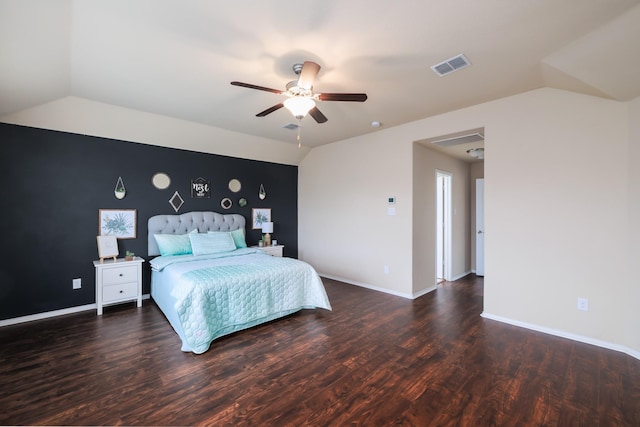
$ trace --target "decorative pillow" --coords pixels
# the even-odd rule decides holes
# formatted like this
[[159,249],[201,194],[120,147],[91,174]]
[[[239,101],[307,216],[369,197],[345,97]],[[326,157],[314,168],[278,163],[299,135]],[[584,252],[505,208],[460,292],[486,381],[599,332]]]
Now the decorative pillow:
[[208,232],[210,233],[190,234],[189,237],[191,244],[193,255],[200,255],[213,254],[232,251],[236,249],[236,248],[233,238],[229,232]]
[[189,234],[197,233],[197,229],[195,229],[188,234],[179,235],[163,234],[154,234],[154,238],[158,246],[161,256],[192,254],[192,249],[189,237]]
[[240,249],[241,248],[246,248],[247,246],[243,229],[238,229],[230,232],[235,244],[236,248]]

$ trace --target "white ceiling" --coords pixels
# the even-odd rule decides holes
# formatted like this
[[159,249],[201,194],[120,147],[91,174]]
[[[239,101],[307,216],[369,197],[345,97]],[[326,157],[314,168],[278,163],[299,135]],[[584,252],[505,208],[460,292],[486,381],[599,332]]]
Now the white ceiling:
[[[296,144],[296,132],[281,127],[296,120],[283,108],[262,119],[254,115],[283,100],[283,96],[229,85],[234,80],[279,89],[295,77],[291,65],[311,59],[322,66],[314,87],[317,92],[366,92],[370,98],[364,103],[322,102],[317,105],[329,120],[319,125],[309,117],[303,119],[302,138],[304,145],[317,146],[510,95],[542,87],[554,87],[624,101],[640,96],[640,0],[450,0],[342,1],[236,0],[232,2],[198,0],[0,0],[0,117],[68,96],[78,97]],[[444,77],[437,76],[429,67],[463,52],[473,65]],[[380,129],[369,126],[373,120],[382,122]]]

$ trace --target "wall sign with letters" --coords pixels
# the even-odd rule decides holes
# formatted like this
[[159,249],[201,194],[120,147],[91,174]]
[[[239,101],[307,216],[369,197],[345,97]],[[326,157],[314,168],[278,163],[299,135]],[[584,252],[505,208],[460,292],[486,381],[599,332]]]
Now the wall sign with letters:
[[192,179],[191,184],[191,197],[200,199],[205,198],[211,198],[211,188],[210,181],[206,180],[201,177],[196,179]]

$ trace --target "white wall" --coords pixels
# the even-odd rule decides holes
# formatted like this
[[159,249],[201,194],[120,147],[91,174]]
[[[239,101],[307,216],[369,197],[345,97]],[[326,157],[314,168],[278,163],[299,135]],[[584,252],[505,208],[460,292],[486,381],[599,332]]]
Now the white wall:
[[[321,274],[403,295],[410,296],[412,292],[411,242],[412,238],[412,173],[411,169],[412,149],[411,141],[396,139],[389,132],[381,131],[368,136],[327,145],[313,149],[299,165],[299,258],[310,261]],[[389,217],[387,199],[396,196],[395,215]],[[389,266],[389,274],[384,273],[384,265]]]
[[296,165],[311,150],[305,146],[298,150],[297,144],[291,144],[239,133],[200,124],[97,102],[77,97],[70,96],[15,113],[0,117],[1,122],[75,133],[187,150],[292,165]]
[[[315,149],[300,163],[300,255],[323,272],[406,294],[417,288],[413,245],[408,244],[418,230],[409,213],[412,209],[401,195],[412,197],[412,175],[406,171],[416,164],[411,153],[411,142],[456,131],[484,126],[486,157],[484,164],[485,190],[485,316],[587,341],[640,352],[637,328],[639,318],[628,299],[638,300],[637,269],[630,268],[638,258],[627,256],[631,252],[630,230],[639,238],[638,226],[631,224],[629,214],[640,212],[640,176],[630,174],[630,170],[640,158],[639,125],[630,125],[630,114],[637,124],[640,108],[637,101],[629,104],[552,89],[540,89]],[[384,198],[390,192],[399,196],[398,215],[393,221],[385,216]],[[589,298],[589,312],[577,311],[577,297]],[[390,230],[384,245],[379,243],[375,233],[384,228]],[[392,262],[391,275],[381,275],[382,263]],[[629,195],[632,185],[636,187],[635,196]]]
[[640,168],[637,164],[640,160],[640,97],[630,102],[629,115],[630,153],[628,157],[628,167],[630,172],[629,199],[629,223],[627,261],[630,267],[627,291],[625,295],[627,317],[624,323],[627,327],[624,341],[626,345],[634,349],[640,354],[640,315],[640,310],[637,305],[640,300]]
[[[623,342],[625,323],[621,315],[626,300],[621,297],[629,286],[625,256],[627,248],[626,236],[628,221],[628,148],[626,104],[554,90],[539,90],[498,102],[494,114],[499,114],[500,122],[487,129],[487,156],[485,160],[485,216],[486,242],[485,313],[553,330],[618,344]],[[589,312],[577,311],[577,297],[589,298]]]

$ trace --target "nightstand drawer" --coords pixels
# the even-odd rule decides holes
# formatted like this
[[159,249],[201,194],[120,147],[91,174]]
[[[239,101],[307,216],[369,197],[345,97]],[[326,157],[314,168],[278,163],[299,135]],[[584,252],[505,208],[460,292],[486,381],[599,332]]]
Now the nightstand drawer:
[[276,245],[274,246],[252,246],[252,248],[256,248],[269,255],[277,257],[283,257],[283,251],[284,245]]
[[111,301],[116,301],[121,299],[130,298],[136,298],[138,293],[137,290],[137,282],[132,282],[128,283],[106,286],[103,287],[103,302],[107,303]]
[[96,288],[95,292],[97,315],[103,315],[103,306],[106,304],[113,304],[133,300],[137,301],[137,307],[142,307],[142,264],[146,261],[140,257],[135,257],[130,262],[124,259],[110,260],[94,260],[93,263],[95,268]]
[[124,267],[104,269],[102,273],[103,275],[102,279],[103,285],[117,284],[120,283],[134,282],[138,280],[137,275],[138,268],[135,266],[128,266]]

